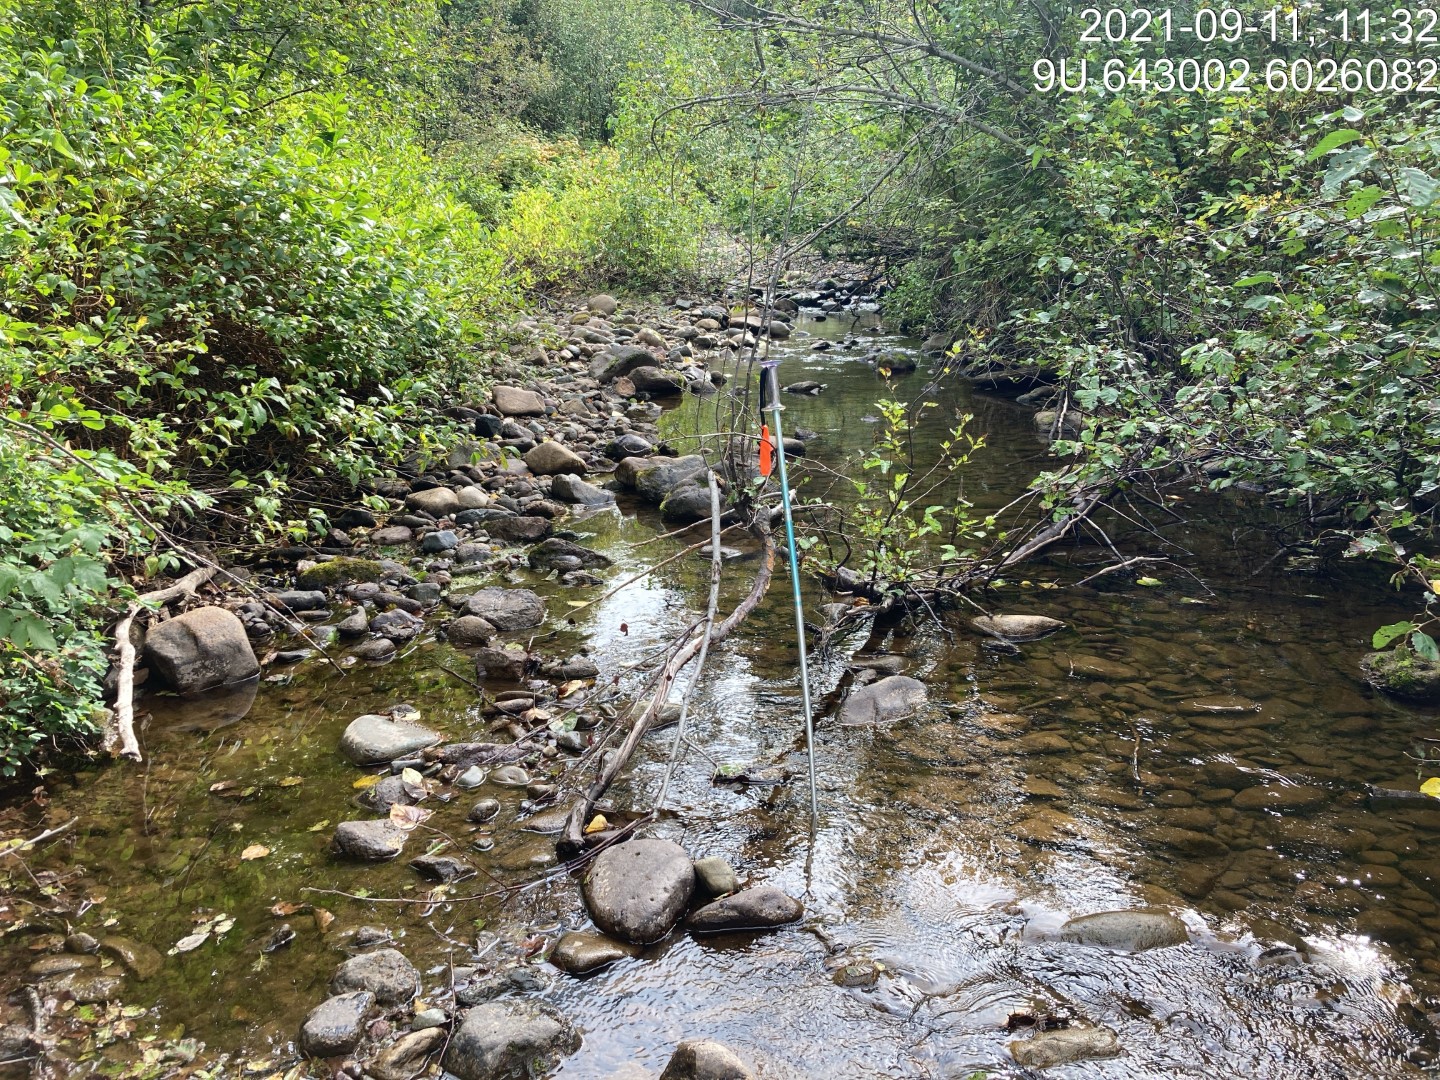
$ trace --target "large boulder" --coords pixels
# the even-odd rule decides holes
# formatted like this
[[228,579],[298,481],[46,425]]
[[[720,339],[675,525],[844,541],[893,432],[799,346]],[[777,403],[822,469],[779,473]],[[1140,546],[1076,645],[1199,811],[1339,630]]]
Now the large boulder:
[[472,615],[464,615],[457,618],[447,625],[445,632],[446,639],[457,648],[475,647],[484,645],[494,638],[497,629],[485,619]]
[[659,505],[670,492],[689,481],[696,481],[704,476],[707,467],[704,458],[698,454],[675,458],[666,457],[628,458],[621,461],[615,472],[616,480],[622,485],[635,491],[642,498],[654,505]]
[[304,1052],[314,1057],[332,1057],[347,1053],[356,1047],[363,1035],[367,1018],[375,1004],[374,996],[365,990],[333,996],[312,1009],[303,1024],[300,1033],[300,1046]]
[[550,519],[536,515],[501,516],[485,522],[485,528],[491,539],[512,543],[532,543],[549,535],[553,528]]
[[693,482],[688,482],[673,490],[662,500],[659,507],[662,519],[668,522],[685,524],[709,519],[712,514],[712,503],[708,485],[703,487]]
[[394,949],[382,949],[352,957],[341,964],[332,978],[330,990],[335,994],[364,990],[372,993],[376,1001],[383,1005],[398,1005],[410,1001],[419,991],[419,973],[415,966],[402,954]]
[[333,846],[338,853],[362,861],[382,861],[394,858],[402,852],[410,833],[388,819],[344,821],[337,826],[333,838]]
[[440,486],[410,493],[405,500],[405,508],[427,514],[436,519],[452,516],[461,508],[459,496],[457,492],[448,487]]
[[653,365],[642,365],[629,372],[628,378],[637,392],[647,394],[653,397],[675,396],[683,393],[686,383],[685,378],[678,373],[665,371]]
[[636,944],[647,944],[660,940],[669,932],[686,908],[694,889],[695,879],[692,861],[678,844],[664,839],[639,839],[607,848],[595,860],[584,881],[583,892],[591,917],[601,930],[613,937]]
[[733,1051],[717,1041],[699,1039],[682,1041],[677,1047],[658,1080],[754,1080],[755,1075]]
[[498,385],[492,388],[492,399],[498,412],[505,417],[523,417],[544,415],[545,409],[543,397],[538,392],[508,386]]
[[352,721],[342,735],[339,750],[348,761],[360,766],[385,763],[437,744],[442,740],[440,734],[417,724],[393,719],[389,716],[378,714],[365,714]]
[[590,375],[604,385],[627,375],[638,367],[655,364],[656,358],[652,352],[642,346],[629,344],[613,344],[597,355],[591,363],[589,371]]
[[566,540],[558,538],[549,538],[529,551],[528,562],[532,569],[539,570],[559,569],[565,571],[583,568],[596,569],[608,567],[613,563],[607,556]]
[[532,473],[539,475],[584,474],[588,468],[584,460],[568,448],[557,442],[548,440],[538,444],[524,455],[526,465]]
[[746,929],[767,929],[795,922],[804,914],[803,904],[772,885],[745,889],[701,907],[686,920],[686,927],[697,932],[715,932]]
[[563,503],[579,504],[587,506],[602,506],[614,503],[615,499],[613,494],[574,475],[562,474],[556,476],[551,486],[550,494],[553,499]]
[[464,613],[481,618],[500,631],[509,631],[527,629],[539,626],[545,619],[545,608],[543,600],[532,590],[492,586],[480,590],[465,599]]
[[1082,916],[1067,921],[1060,929],[1061,939],[1091,946],[1133,952],[1182,944],[1189,940],[1188,930],[1183,921],[1165,912],[1146,910],[1114,910]]
[[909,676],[895,675],[875,681],[853,692],[840,708],[839,719],[842,724],[850,726],[890,723],[909,717],[925,702],[927,694],[925,684]]
[[1062,621],[1043,616],[1027,615],[1001,614],[993,616],[981,616],[971,620],[972,625],[983,633],[1000,637],[1010,641],[1028,641],[1038,639],[1064,628],[1066,624]]
[[606,318],[613,316],[618,308],[618,300],[609,294],[601,293],[590,297],[586,304],[589,310]]
[[482,1003],[471,1008],[451,1039],[443,1059],[444,1068],[461,1080],[518,1080],[547,1074],[562,1057],[577,1051],[582,1040],[574,1028],[549,1006],[528,1000],[504,999]]
[[249,679],[257,675],[260,669],[242,623],[236,615],[223,608],[208,606],[193,610],[160,624],[147,634],[144,651],[145,659],[151,670],[165,682],[182,693],[196,693]]

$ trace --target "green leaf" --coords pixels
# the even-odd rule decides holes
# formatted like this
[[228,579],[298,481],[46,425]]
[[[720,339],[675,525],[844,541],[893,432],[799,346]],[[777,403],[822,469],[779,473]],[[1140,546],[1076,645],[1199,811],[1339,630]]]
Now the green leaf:
[[1235,282],[1233,287],[1238,288],[1248,287],[1260,284],[1273,284],[1278,280],[1277,275],[1272,272],[1265,271],[1244,278]]
[[1363,133],[1353,129],[1339,129],[1328,134],[1307,154],[1306,161],[1312,161],[1344,145],[1364,138]]
[[1415,623],[1408,621],[1404,621],[1381,627],[1375,631],[1372,637],[1372,648],[1377,649],[1383,649],[1396,639],[1409,634],[1415,630]]
[[1411,634],[1410,643],[1416,653],[1425,659],[1435,663],[1440,663],[1440,650],[1434,638],[1422,631],[1417,630]]

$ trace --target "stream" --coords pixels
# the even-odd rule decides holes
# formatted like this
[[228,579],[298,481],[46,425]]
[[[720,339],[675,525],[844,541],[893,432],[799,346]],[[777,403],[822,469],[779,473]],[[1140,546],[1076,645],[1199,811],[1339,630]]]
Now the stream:
[[[1439,803],[1368,804],[1366,784],[1416,791],[1415,741],[1436,735],[1436,713],[1382,699],[1359,680],[1357,664],[1375,627],[1408,614],[1373,568],[1322,569],[1302,558],[1280,559],[1265,524],[1284,515],[1255,495],[1182,495],[1165,535],[1194,558],[1147,568],[1159,585],[1116,573],[1080,589],[1054,588],[1104,565],[1103,547],[1065,548],[979,598],[989,610],[1063,618],[1067,630],[1007,653],[968,629],[969,608],[900,628],[883,642],[844,635],[811,665],[817,703],[841,685],[854,652],[881,644],[930,690],[919,716],[885,728],[817,723],[820,816],[812,843],[789,592],[783,561],[765,604],[712,656],[692,707],[690,735],[655,834],[679,841],[692,856],[722,855],[750,882],[775,885],[806,902],[803,923],[774,932],[698,938],[678,931],[640,955],[578,980],[536,959],[532,987],[584,1034],[554,1076],[654,1078],[680,1039],[714,1036],[758,1064],[763,1077],[1033,1077],[1008,1056],[1011,1016],[1072,1018],[1114,1029],[1124,1054],[1056,1070],[1065,1077],[1382,1078],[1426,1074],[1440,1051],[1430,1017],[1440,1006]],[[29,859],[28,870],[90,900],[82,916],[56,927],[32,911],[30,928],[121,935],[162,953],[219,915],[234,923],[125,989],[124,1001],[150,1009],[134,1026],[195,1045],[228,1076],[284,1075],[303,1016],[321,1000],[349,933],[382,927],[423,973],[421,1004],[446,1005],[454,967],[501,966],[587,920],[575,882],[555,873],[554,836],[525,830],[522,790],[489,784],[434,807],[431,825],[483,871],[448,895],[507,894],[424,905],[366,901],[425,894],[406,858],[379,865],[344,864],[326,851],[335,823],[352,816],[358,770],[336,755],[338,735],[353,718],[404,701],[451,739],[484,737],[474,689],[443,670],[474,671],[463,653],[429,636],[393,662],[338,671],[317,657],[272,672],[256,691],[192,702],[151,698],[146,763],[49,774],[39,829],[79,817],[64,839]],[[606,678],[693,622],[704,609],[709,557],[692,553],[592,606],[565,611],[680,549],[691,537],[656,540],[659,514],[624,502],[570,526],[616,562],[602,586],[575,590],[528,571],[507,576],[551,598],[545,650],[560,657],[585,647]],[[785,429],[811,429],[808,494],[831,483],[815,464],[837,468],[870,443],[882,380],[862,356],[877,348],[913,355],[918,345],[847,317],[797,321],[780,380],[816,379],[828,385],[817,397],[786,395]],[[928,455],[961,411],[988,439],[963,472],[964,495],[982,512],[1000,509],[1051,461],[1028,409],[954,385],[937,391],[917,437]],[[1060,924],[1082,913],[1154,906],[1181,917],[1190,943],[1125,954],[1062,941]],[[674,728],[651,735],[611,801],[644,810],[659,790]],[[679,451],[714,423],[718,398],[690,398],[664,418],[661,431]],[[43,939],[12,932],[0,963],[0,986],[17,987]],[[759,787],[712,783],[716,767],[783,767],[789,782]],[[725,611],[747,586],[755,554],[737,540],[721,599]],[[133,1038],[90,1048],[87,1068],[134,1060]],[[472,795],[497,797],[504,808],[492,826],[465,822]],[[926,386],[925,366],[890,381],[902,400]],[[264,951],[282,920],[296,932],[286,948]],[[811,581],[805,594],[813,620],[829,598]],[[817,353],[811,343],[850,336],[861,344]]]

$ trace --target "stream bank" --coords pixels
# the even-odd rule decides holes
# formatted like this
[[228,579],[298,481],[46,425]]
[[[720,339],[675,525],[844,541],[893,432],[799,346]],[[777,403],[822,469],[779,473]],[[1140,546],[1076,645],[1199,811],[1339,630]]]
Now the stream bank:
[[[819,743],[822,816],[811,859],[788,613],[782,588],[714,659],[696,704],[694,738],[655,834],[805,901],[804,921],[770,933],[670,934],[578,979],[548,962],[562,936],[590,925],[576,882],[555,870],[553,802],[562,764],[599,756],[591,736],[641,681],[630,665],[699,616],[710,562],[668,537],[660,481],[580,513],[514,460],[557,431],[594,479],[610,442],[631,436],[691,450],[737,370],[702,339],[729,321],[687,304],[688,339],[654,326],[661,378],[691,357],[658,355],[687,341],[725,385],[666,410],[587,386],[592,358],[580,347],[557,380],[516,379],[514,402],[544,413],[496,419],[508,457],[383,492],[408,506],[375,526],[399,542],[372,552],[395,560],[379,582],[293,581],[298,617],[335,631],[340,669],[280,634],[268,606],[240,610],[263,654],[275,650],[261,683],[200,703],[151,697],[146,766],[52,776],[25,814],[33,830],[82,819],[26,862],[42,890],[9,907],[7,981],[40,981],[78,1070],[153,1066],[153,1074],[330,1075],[296,1058],[299,1029],[350,957],[395,947],[414,967],[418,990],[362,1029],[369,1063],[406,1038],[423,1063],[483,1004],[559,1015],[556,1076],[656,1076],[684,1039],[718,1038],[765,1076],[1021,1076],[1025,1027],[1095,1033],[1071,1076],[1406,1076],[1431,1062],[1440,919],[1428,851],[1440,817],[1424,803],[1368,804],[1366,784],[1415,789],[1409,741],[1430,731],[1435,716],[1373,696],[1354,674],[1365,636],[1390,613],[1349,582],[1292,564],[1263,571],[1253,508],[1202,502],[1183,538],[1203,560],[1204,589],[1183,577],[1154,588],[1119,579],[1098,590],[1042,589],[1082,575],[1066,552],[994,594],[994,609],[1055,616],[1066,629],[1012,653],[993,650],[963,622],[900,627],[882,642],[854,634],[814,664],[821,694],[852,685],[856,660],[919,678],[928,696],[912,717],[879,727],[822,722]],[[360,768],[339,752],[347,727],[405,704],[449,745],[541,735],[523,782],[495,762],[471,788],[454,761],[421,778],[427,811],[394,861],[338,860],[329,849],[342,820],[384,820],[353,802],[415,781],[387,768]],[[806,457],[834,466],[868,439],[880,357],[915,357],[917,344],[830,315],[792,320],[784,377],[825,383],[822,393],[788,400],[787,427],[810,429]],[[965,478],[965,494],[982,509],[1003,506],[1046,460],[1029,411],[951,386],[942,406],[974,413],[990,441]],[[1077,936],[1071,918],[1118,909],[1164,911],[1157,947]],[[618,808],[645,809],[658,789],[670,740],[661,731],[611,798]],[[79,1001],[54,981],[68,974],[110,978],[129,968],[116,995],[144,1015]],[[425,854],[464,861],[478,874],[452,885],[422,880],[409,861]],[[755,553],[737,542],[721,606],[733,603]],[[721,768],[770,772],[764,785],[713,784]],[[341,625],[369,602],[364,634],[341,638]],[[925,385],[920,372],[894,377],[903,391]],[[388,659],[364,659],[366,642],[384,642]],[[423,520],[430,502],[459,528]],[[472,487],[485,505],[457,506]]]

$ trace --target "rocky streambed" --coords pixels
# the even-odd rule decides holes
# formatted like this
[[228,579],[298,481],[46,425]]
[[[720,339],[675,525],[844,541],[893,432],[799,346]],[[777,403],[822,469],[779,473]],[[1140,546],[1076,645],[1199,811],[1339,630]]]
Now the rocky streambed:
[[[924,386],[922,349],[853,317],[853,293],[801,290],[773,320],[695,302],[632,319],[600,296],[557,325],[522,325],[511,377],[487,399],[451,408],[474,432],[442,468],[375,487],[388,508],[352,507],[322,542],[247,567],[251,588],[164,624],[145,654],[152,676],[192,691],[261,672],[237,688],[193,699],[150,695],[146,765],[57,775],[9,809],[17,837],[62,830],[24,852],[4,905],[5,1050],[20,1070],[127,1075],[458,1077],[1018,1076],[1060,1065],[1072,1076],[1406,1076],[1432,1062],[1440,921],[1429,853],[1440,818],[1416,792],[1412,740],[1430,733],[1434,714],[1378,697],[1356,678],[1365,635],[1393,615],[1349,583],[1281,565],[1257,580],[1246,534],[1254,507],[1197,506],[1184,540],[1203,555],[1202,578],[1073,590],[1041,588],[1083,576],[1084,551],[1065,553],[987,598],[992,610],[1031,617],[971,628],[970,617],[849,636],[816,660],[821,815],[811,839],[789,613],[775,596],[711,660],[659,819],[632,832],[665,781],[674,727],[658,730],[585,827],[595,858],[572,873],[557,858],[556,838],[574,791],[613,750],[615,722],[666,645],[702,612],[710,558],[668,532],[709,513],[697,443],[744,372],[738,354],[759,334],[785,361],[788,430],[808,433],[792,450],[831,468],[866,443],[884,371],[901,393]],[[1002,506],[1046,460],[1031,411],[958,388],[944,389],[943,409],[973,412],[990,439],[964,483],[980,509]],[[742,593],[756,553],[728,536],[723,606]]]

